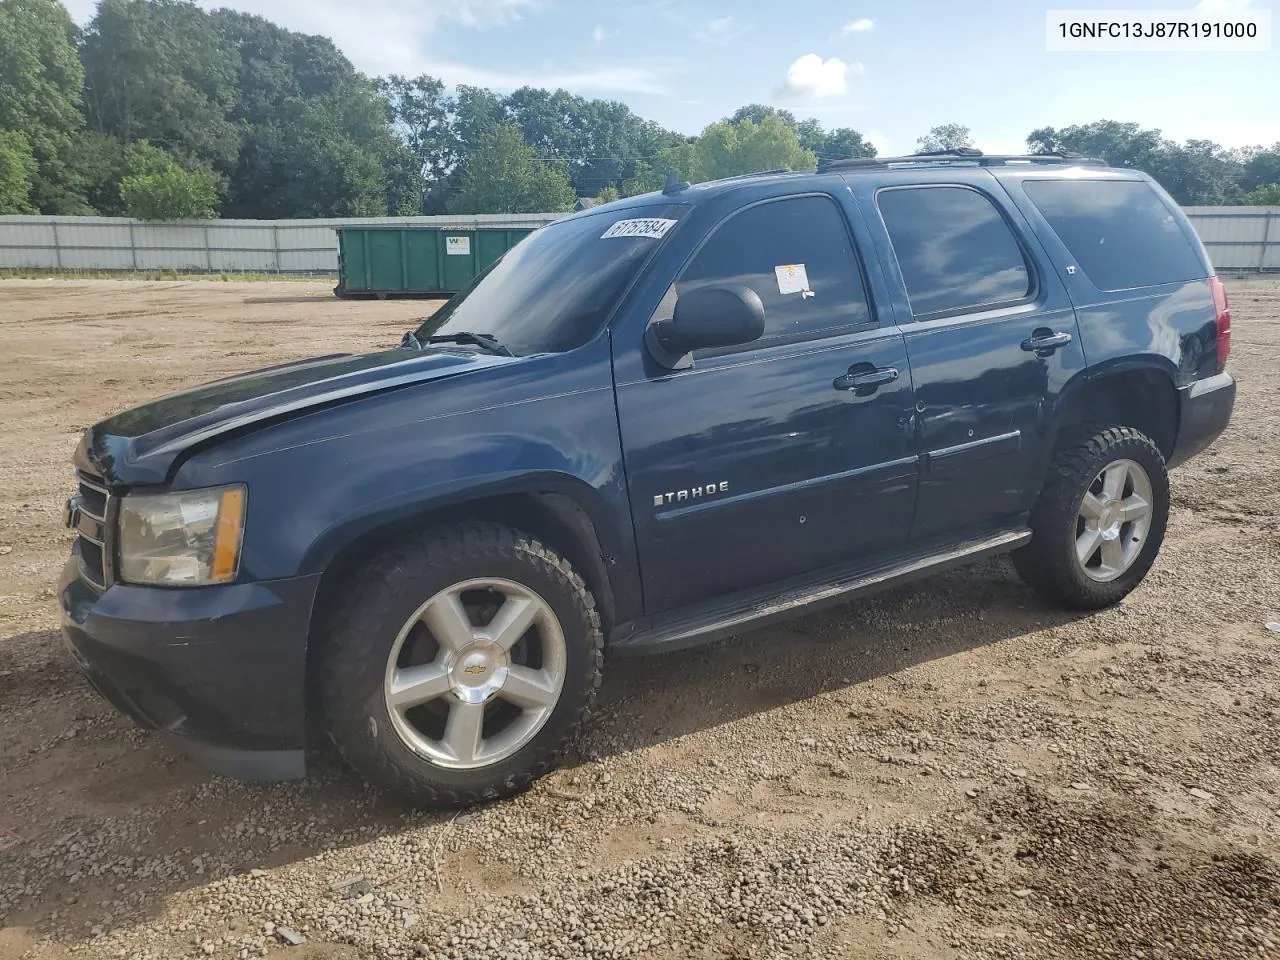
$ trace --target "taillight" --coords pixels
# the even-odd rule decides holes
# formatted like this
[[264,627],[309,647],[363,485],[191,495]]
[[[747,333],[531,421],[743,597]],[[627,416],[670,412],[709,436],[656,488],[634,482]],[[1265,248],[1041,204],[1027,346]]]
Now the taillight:
[[1215,313],[1217,348],[1217,369],[1219,373],[1223,372],[1230,352],[1231,338],[1231,315],[1225,288],[1219,277],[1211,276],[1209,281]]

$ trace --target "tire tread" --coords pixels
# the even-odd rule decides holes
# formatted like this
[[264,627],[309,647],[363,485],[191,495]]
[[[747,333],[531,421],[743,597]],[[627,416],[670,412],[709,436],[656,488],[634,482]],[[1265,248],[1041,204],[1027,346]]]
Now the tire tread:
[[[335,603],[321,629],[318,683],[330,735],[344,761],[371,780],[415,802],[438,807],[460,807],[519,793],[552,769],[578,734],[587,717],[602,680],[604,639],[599,613],[590,590],[564,557],[543,542],[503,525],[485,522],[472,522],[443,529],[426,541],[404,543],[371,560],[340,588],[344,595]],[[585,684],[587,693],[553,742],[539,743],[536,737],[526,749],[537,746],[519,771],[483,787],[452,790],[406,769],[381,736],[359,729],[369,721],[357,684],[350,683],[352,665],[375,663],[382,668],[378,631],[369,628],[370,621],[394,620],[392,609],[406,586],[436,571],[455,568],[461,560],[487,557],[514,559],[541,569],[544,575],[561,582],[572,595],[586,630]],[[573,624],[563,624],[567,642],[572,643]],[[574,682],[566,676],[566,693]]]
[[[1031,513],[1030,524],[1034,536],[1030,544],[1014,552],[1012,558],[1020,579],[1047,597],[1074,609],[1094,610],[1116,603],[1141,582],[1152,564],[1164,536],[1169,499],[1169,483],[1163,457],[1155,443],[1141,431],[1129,426],[1085,423],[1066,428],[1060,437],[1039,497]],[[1064,531],[1070,531],[1073,550],[1077,505],[1083,489],[1090,484],[1106,461],[1122,458],[1126,447],[1160,468],[1150,478],[1153,488],[1153,518],[1147,544],[1133,566],[1113,582],[1099,583],[1077,574],[1065,553]]]

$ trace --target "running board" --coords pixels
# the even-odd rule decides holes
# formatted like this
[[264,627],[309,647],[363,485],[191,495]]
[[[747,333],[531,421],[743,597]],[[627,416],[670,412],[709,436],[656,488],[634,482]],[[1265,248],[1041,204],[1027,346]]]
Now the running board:
[[742,596],[664,621],[660,620],[611,643],[608,649],[616,655],[636,655],[669,651],[710,642],[836,604],[855,596],[862,596],[964,565],[989,556],[1008,552],[1030,540],[1030,529],[1017,528],[953,545],[943,550],[905,557],[901,556],[883,565],[850,572],[820,581],[772,592],[757,591],[750,598]]

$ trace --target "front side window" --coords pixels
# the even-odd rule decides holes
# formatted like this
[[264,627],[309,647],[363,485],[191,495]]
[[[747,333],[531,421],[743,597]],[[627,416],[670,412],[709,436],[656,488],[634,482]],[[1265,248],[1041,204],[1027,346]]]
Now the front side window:
[[992,201],[978,191],[959,186],[888,189],[880,192],[876,200],[898,261],[913,313],[917,317],[989,309],[1025,299],[1031,293],[1031,277],[1024,254],[1010,227]]
[[583,344],[601,328],[627,288],[686,208],[678,205],[655,205],[568,219],[551,224],[523,239],[417,329],[419,338],[468,332],[489,335],[517,355],[567,351]]
[[1147,183],[1138,181],[1102,180],[1027,180],[1023,188],[1086,275],[1099,290],[1112,291],[1204,278],[1209,274],[1196,250],[1174,214]]
[[759,343],[869,323],[871,316],[861,273],[843,215],[832,199],[817,195],[781,199],[749,207],[721,224],[693,258],[676,282],[677,296],[703,286],[721,284],[743,284],[756,291],[765,306],[765,334]]

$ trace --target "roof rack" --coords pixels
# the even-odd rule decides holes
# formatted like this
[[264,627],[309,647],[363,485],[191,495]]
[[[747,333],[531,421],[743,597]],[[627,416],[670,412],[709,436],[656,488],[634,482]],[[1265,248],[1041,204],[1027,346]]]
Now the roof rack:
[[758,177],[786,174],[795,172],[789,167],[785,167],[746,173],[720,178],[716,178],[718,182],[746,179]]
[[1085,157],[1075,152],[1059,151],[1026,155],[986,155],[974,148],[961,147],[946,150],[930,151],[895,157],[871,157],[825,160],[819,161],[818,172],[865,168],[884,168],[892,164],[966,162],[986,166],[1001,165],[1011,163],[1046,164],[1073,164],[1106,165],[1104,161]]

